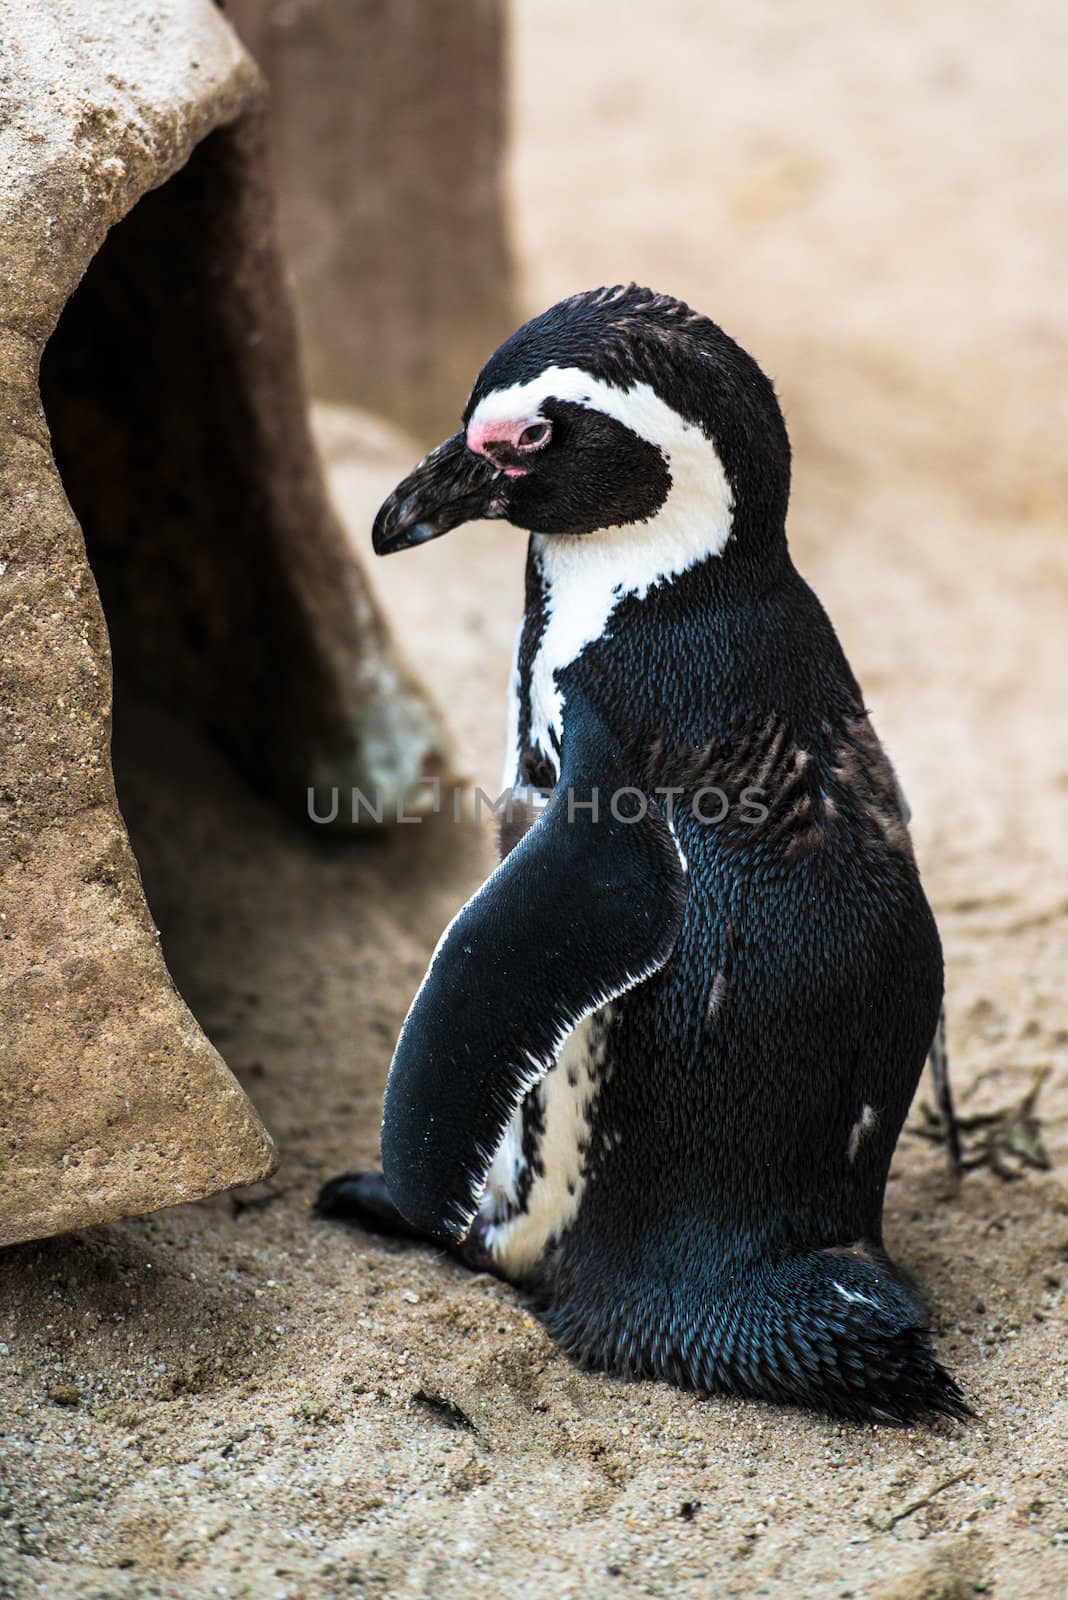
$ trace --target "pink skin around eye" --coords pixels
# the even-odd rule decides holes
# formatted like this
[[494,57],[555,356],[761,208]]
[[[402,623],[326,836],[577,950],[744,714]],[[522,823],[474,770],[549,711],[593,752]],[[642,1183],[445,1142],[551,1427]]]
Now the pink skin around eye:
[[[472,422],[467,429],[466,440],[468,448],[473,452],[492,460],[492,446],[503,444],[520,453],[526,453],[542,448],[548,439],[548,427],[544,419],[536,417],[526,417],[510,421],[494,421]],[[512,465],[503,468],[504,475],[511,478],[525,476],[525,468]],[[545,433],[545,438],[538,437],[537,442],[533,444],[523,441],[523,435],[532,428],[538,434]]]

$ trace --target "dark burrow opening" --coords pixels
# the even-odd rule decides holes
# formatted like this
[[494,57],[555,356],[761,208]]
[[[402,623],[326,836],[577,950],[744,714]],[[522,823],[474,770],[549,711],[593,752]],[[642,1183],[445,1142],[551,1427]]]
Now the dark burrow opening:
[[[84,537],[110,632],[114,672],[113,764],[118,796],[171,973],[198,1020],[247,1084],[275,1133],[313,1114],[330,1065],[352,1062],[352,1038],[366,1029],[368,994],[360,957],[369,905],[396,894],[418,924],[424,896],[414,886],[432,873],[446,886],[465,865],[454,838],[436,841],[429,830],[376,830],[354,841],[306,825],[308,771],[323,752],[342,748],[351,712],[337,690],[358,652],[352,592],[311,444],[292,322],[273,239],[270,199],[263,176],[262,130],[252,118],[209,135],[182,169],[113,227],[60,318],[41,363],[41,390],[57,465]],[[391,1014],[375,1051],[387,1061]],[[427,938],[440,915],[430,904]]]
[[294,748],[308,743],[308,723],[329,718],[332,688],[311,635],[291,526],[302,512],[315,512],[317,491],[305,482],[315,463],[307,446],[303,399],[289,313],[270,241],[270,198],[255,165],[260,139],[252,118],[211,133],[177,174],[146,196],[111,230],[63,312],[41,362],[41,390],[59,472],[83,532],[109,626],[116,682],[116,725],[121,730],[126,689],[147,693],[212,732],[256,788],[285,793],[294,773]]
[[[258,1048],[243,1026],[271,959],[256,936],[256,882],[286,824],[252,790],[280,793],[291,752],[276,730],[298,724],[325,689],[299,608],[294,606],[277,511],[279,490],[262,409],[274,403],[290,351],[263,352],[259,323],[271,285],[248,280],[262,262],[260,198],[247,187],[253,132],[239,125],[210,134],[176,175],[146,196],[111,231],[67,304],[43,355],[39,381],[55,459],[83,535],[109,628],[114,682],[112,758],[118,796],[171,972],[204,1029],[247,1081],[261,1073]],[[236,826],[260,848],[238,859]]]

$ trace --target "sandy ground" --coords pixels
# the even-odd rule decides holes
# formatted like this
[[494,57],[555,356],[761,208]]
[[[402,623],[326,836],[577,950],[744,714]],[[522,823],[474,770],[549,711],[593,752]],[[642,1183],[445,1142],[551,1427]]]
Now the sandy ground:
[[[437,1258],[312,1221],[308,1205],[323,1175],[374,1158],[380,1099],[393,1037],[439,930],[490,860],[486,833],[443,820],[348,842],[313,836],[259,804],[189,729],[127,699],[119,717],[120,792],[176,979],[281,1141],[282,1169],[263,1189],[6,1253],[0,1261],[0,1596],[170,1597],[495,1596],[1053,1597],[1068,1592],[1068,1368],[1062,1284],[1068,1283],[1068,750],[1064,741],[1066,352],[1065,12],[1054,4],[924,5],[583,5],[526,0],[516,17],[515,224],[526,302],[534,309],[570,289],[633,276],[688,296],[748,344],[780,382],[797,453],[792,547],[835,619],[911,797],[918,851],[947,946],[951,1052],[963,1112],[1001,1114],[968,1138],[985,1162],[956,1188],[938,1147],[905,1135],[888,1191],[889,1246],[931,1289],[937,1345],[978,1411],[971,1425],[892,1432],[580,1374],[561,1357],[512,1291]],[[492,788],[498,776],[503,682],[520,599],[521,536],[482,526],[374,570],[399,631],[448,710],[468,773]],[[410,462],[404,446],[350,414],[322,411],[317,424],[339,502],[361,547],[378,497]],[[1033,1167],[1035,1130],[1010,1115],[1045,1070],[1037,1111],[1050,1170]]]

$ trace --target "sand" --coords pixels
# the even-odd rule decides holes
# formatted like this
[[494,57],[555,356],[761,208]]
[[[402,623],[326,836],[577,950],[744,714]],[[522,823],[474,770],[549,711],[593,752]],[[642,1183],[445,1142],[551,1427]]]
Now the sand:
[[[381,1092],[393,1038],[440,929],[492,859],[488,829],[446,820],[329,841],[251,797],[219,755],[181,724],[125,696],[116,725],[120,791],[171,970],[282,1144],[282,1170],[262,1189],[4,1253],[0,1266],[0,1595],[77,1597],[567,1596],[1054,1597],[1068,1591],[1068,1364],[1062,1284],[1068,1279],[1068,769],[1062,688],[1068,676],[1064,557],[1068,208],[1063,182],[1065,13],[1052,5],[933,6],[620,6],[528,2],[517,6],[514,215],[525,302],[534,310],[569,289],[635,276],[691,298],[749,346],[778,380],[795,444],[792,549],[834,617],[913,804],[915,842],[946,944],[953,1071],[963,1113],[1001,1115],[968,1135],[979,1166],[957,1187],[936,1144],[904,1135],[887,1194],[889,1247],[930,1288],[936,1344],[978,1412],[972,1424],[892,1431],[582,1374],[561,1357],[514,1291],[436,1256],[313,1221],[308,1207],[323,1176],[374,1159]],[[522,536],[486,525],[373,569],[399,634],[445,706],[471,779],[497,785],[507,662],[520,603]],[[316,418],[336,497],[361,551],[377,500],[411,461],[411,447],[362,418],[331,408]],[[1037,1130],[1013,1126],[1012,1112],[1042,1073]]]

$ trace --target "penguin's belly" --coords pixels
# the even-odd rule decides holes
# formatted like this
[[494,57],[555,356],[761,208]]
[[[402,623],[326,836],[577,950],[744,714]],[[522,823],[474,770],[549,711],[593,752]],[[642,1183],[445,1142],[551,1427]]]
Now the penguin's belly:
[[517,1109],[491,1164],[479,1213],[482,1239],[496,1266],[510,1279],[533,1276],[546,1253],[575,1218],[582,1200],[593,1108],[604,1076],[609,1005],[586,1017],[565,1039],[552,1069]]

